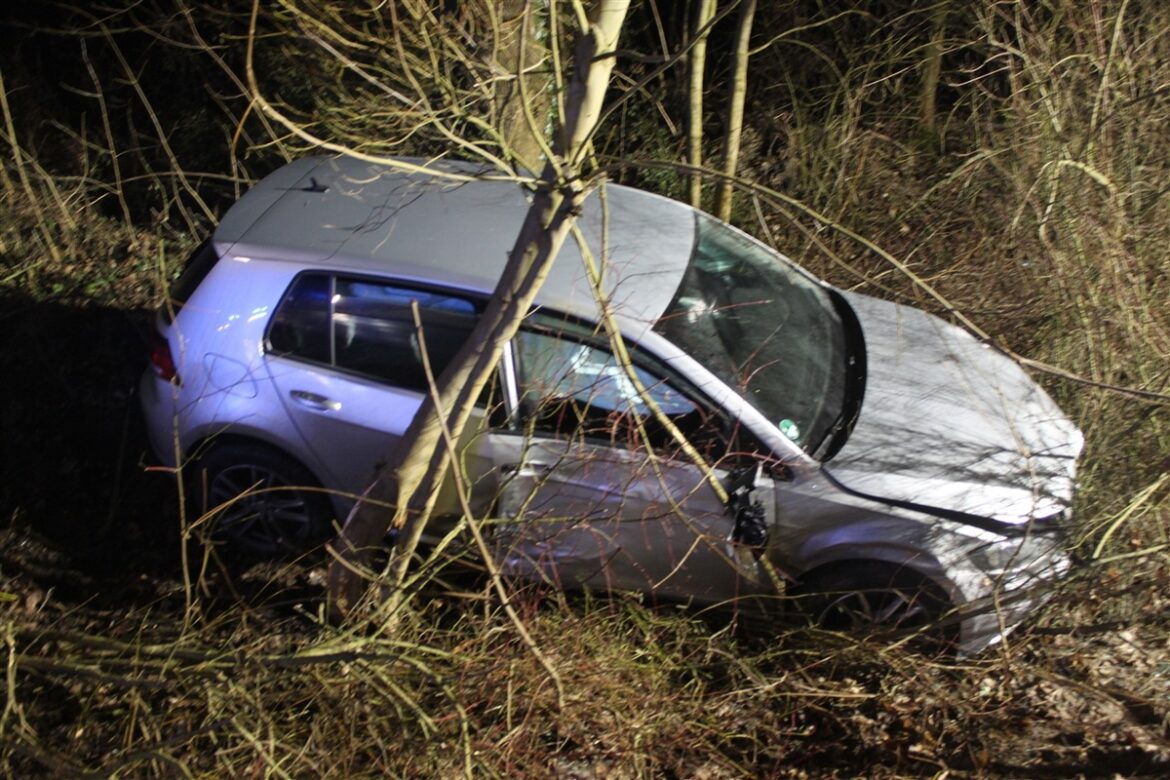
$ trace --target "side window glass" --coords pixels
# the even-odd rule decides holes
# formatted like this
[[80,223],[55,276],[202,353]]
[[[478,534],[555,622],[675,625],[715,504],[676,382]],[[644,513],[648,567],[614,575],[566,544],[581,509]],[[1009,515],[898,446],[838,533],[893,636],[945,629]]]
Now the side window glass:
[[268,336],[269,349],[277,354],[290,355],[325,364],[331,363],[330,342],[330,305],[332,280],[328,274],[303,274],[296,279],[280,303],[273,317]]
[[268,348],[273,353],[306,360],[354,372],[404,389],[426,391],[427,382],[422,360],[422,345],[416,329],[410,302],[418,301],[427,355],[435,377],[439,376],[462,346],[477,321],[477,309],[471,301],[441,293],[412,289],[374,281],[310,273],[299,276],[285,295],[273,317],[268,336]]
[[422,360],[422,344],[418,336],[411,307],[411,301],[418,301],[425,345],[431,369],[435,377],[439,376],[465,342],[477,319],[476,307],[469,301],[439,293],[427,292],[367,281],[339,278],[335,282],[333,325],[335,365],[412,390],[426,390],[427,382]]
[[[663,444],[667,435],[655,422],[650,408],[642,399],[626,371],[608,350],[549,333],[522,330],[514,341],[521,385],[521,414],[539,430],[566,436],[602,437],[637,447],[640,436],[637,429],[639,421],[651,437],[651,446]],[[684,395],[645,369],[635,366],[635,374],[655,403],[673,420],[683,421],[699,415],[699,408]]]

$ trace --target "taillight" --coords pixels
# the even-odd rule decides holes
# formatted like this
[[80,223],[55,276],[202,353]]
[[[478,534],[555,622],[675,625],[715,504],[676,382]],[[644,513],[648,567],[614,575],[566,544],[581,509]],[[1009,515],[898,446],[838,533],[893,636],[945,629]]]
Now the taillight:
[[160,335],[156,334],[152,341],[150,357],[150,363],[156,375],[160,378],[176,385],[180,383],[168,341]]

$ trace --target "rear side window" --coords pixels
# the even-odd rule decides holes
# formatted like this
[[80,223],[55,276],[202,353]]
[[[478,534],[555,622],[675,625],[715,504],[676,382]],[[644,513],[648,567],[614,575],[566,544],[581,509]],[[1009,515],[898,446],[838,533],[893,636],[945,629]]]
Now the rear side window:
[[[428,387],[421,354],[424,340],[432,372],[437,378],[464,344],[478,317],[476,306],[467,299],[432,291],[425,291],[377,281],[320,274],[303,274],[295,280],[275,313],[268,336],[269,348],[273,353],[303,359],[356,373],[407,389],[423,391]],[[411,308],[412,301],[418,301],[424,338],[419,340]]]
[[168,292],[168,299],[163,308],[164,319],[169,323],[201,283],[219,259],[211,240],[207,240],[194,250],[187,260],[180,275],[172,284]]
[[297,278],[286,294],[273,318],[268,338],[271,351],[307,359],[314,362],[328,364],[332,362],[330,321],[331,317],[332,276],[317,274],[304,274]]

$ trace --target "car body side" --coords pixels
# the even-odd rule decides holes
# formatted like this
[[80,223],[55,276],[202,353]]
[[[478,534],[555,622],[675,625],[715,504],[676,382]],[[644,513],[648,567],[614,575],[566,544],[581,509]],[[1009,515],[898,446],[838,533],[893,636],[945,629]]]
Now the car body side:
[[[516,233],[525,203],[522,189],[511,184],[501,207],[499,186],[479,194],[474,183],[427,184],[416,176],[388,176],[375,206],[352,207],[380,174],[324,157],[294,163],[265,180],[227,215],[211,241],[219,259],[172,319],[160,313],[160,330],[175,358],[179,384],[145,373],[140,388],[153,450],[166,465],[178,466],[198,457],[200,449],[229,437],[263,443],[297,460],[329,491],[337,516],[342,519],[378,463],[339,451],[321,452],[313,431],[297,421],[286,377],[298,376],[300,399],[345,397],[353,436],[369,438],[367,451],[388,454],[422,402],[422,393],[272,353],[268,340],[271,318],[297,276],[309,271],[361,279],[374,278],[460,295],[481,303],[490,292],[493,271],[474,267],[466,252],[498,255]],[[611,220],[608,254],[617,259],[608,291],[619,313],[624,337],[686,381],[699,402],[745,428],[768,452],[759,454],[771,465],[754,494],[766,508],[770,530],[765,560],[792,583],[828,567],[873,560],[911,569],[936,584],[959,610],[961,651],[974,651],[995,640],[1043,597],[1040,585],[1059,577],[1068,567],[1057,524],[1034,516],[1013,524],[972,513],[852,489],[788,438],[738,393],[651,327],[667,303],[663,280],[680,275],[690,208],[643,193],[623,197],[620,213],[585,215],[587,233],[599,237],[603,219]],[[511,574],[555,579],[563,584],[641,589],[717,603],[732,595],[759,596],[775,593],[768,574],[751,563],[732,565],[733,583],[715,583],[729,574],[717,561],[689,573],[677,594],[668,583],[679,571],[632,582],[554,558],[533,549],[500,557]],[[464,445],[478,512],[498,510],[510,483],[500,464],[515,467],[531,456],[522,426],[493,428],[481,413]],[[559,260],[540,309],[596,322],[596,303],[575,249]],[[337,198],[334,212],[313,212],[314,187],[297,187],[327,178]],[[1046,514],[1059,514],[1071,500],[1071,469],[1046,507]],[[518,384],[515,356],[510,349],[500,365],[502,386]],[[461,200],[458,209],[411,209],[427,196],[438,202]],[[290,198],[304,201],[307,217],[300,225],[289,222]],[[464,234],[457,251],[446,251],[442,232]],[[378,417],[374,432],[362,431],[362,415]],[[508,418],[516,423],[515,400],[506,398]],[[453,172],[473,176],[475,169],[455,164]],[[1075,459],[1078,441],[1060,452]],[[704,513],[720,511],[706,495]],[[439,514],[457,515],[452,501]]]

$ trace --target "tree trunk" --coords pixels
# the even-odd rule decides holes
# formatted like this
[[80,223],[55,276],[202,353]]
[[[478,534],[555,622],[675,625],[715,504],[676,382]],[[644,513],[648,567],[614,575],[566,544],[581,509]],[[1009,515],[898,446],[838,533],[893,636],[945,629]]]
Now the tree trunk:
[[[737,170],[742,128],[749,55],[749,44],[757,0],[743,0],[738,21],[735,62],[728,111],[728,121],[726,133],[723,172],[726,177],[733,177]],[[725,178],[718,189],[715,213],[721,220],[730,221],[732,207],[733,189],[730,178]]]
[[[688,163],[697,168],[702,165],[702,141],[704,74],[708,33],[707,28],[716,11],[716,0],[698,0],[698,12],[695,25],[695,41],[690,53],[688,135]],[[689,203],[696,208],[701,208],[702,186],[702,178],[700,173],[692,172],[689,177]]]
[[924,55],[920,97],[920,126],[925,136],[932,140],[936,139],[937,92],[941,73],[941,60],[948,4],[945,0],[939,0],[933,11],[931,23],[931,38]]
[[577,43],[565,111],[565,125],[538,182],[536,194],[491,301],[463,348],[437,381],[438,405],[428,394],[400,444],[351,512],[338,539],[331,545],[335,556],[329,572],[330,613],[337,618],[350,613],[368,587],[363,572],[390,528],[400,528],[389,580],[392,603],[401,598],[400,587],[450,464],[452,454],[442,442],[444,421],[453,441],[458,441],[475,402],[495,369],[505,344],[514,336],[576,219],[581,204],[594,184],[582,176],[590,136],[598,120],[614,62],[613,53],[630,0],[601,0]]
[[508,0],[499,5],[497,56],[499,65],[514,75],[511,80],[501,82],[497,89],[496,106],[498,130],[507,148],[506,153],[530,171],[538,171],[542,158],[542,147],[551,105],[551,66],[547,61],[551,53],[541,39],[541,33],[547,36],[549,32],[546,14],[556,12],[555,8],[537,8],[525,0]]

